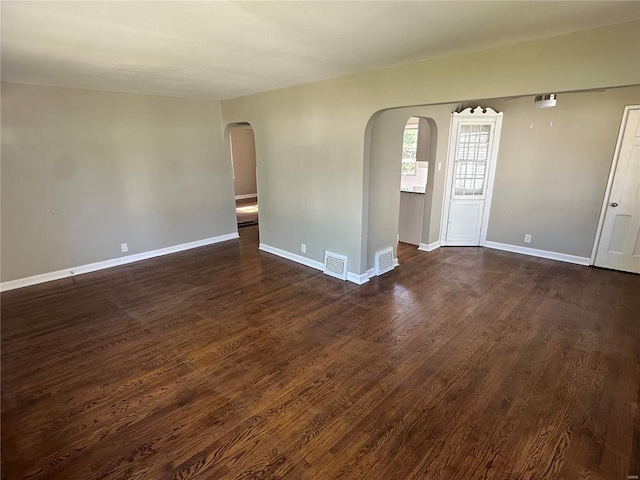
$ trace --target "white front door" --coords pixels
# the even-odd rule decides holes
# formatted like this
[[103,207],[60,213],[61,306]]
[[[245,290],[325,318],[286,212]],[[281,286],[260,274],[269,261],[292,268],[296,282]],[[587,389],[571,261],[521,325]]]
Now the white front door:
[[607,204],[594,264],[601,267],[630,272],[640,273],[640,106],[625,109],[625,118],[621,127],[621,136],[618,143],[617,154],[612,167],[613,171],[613,178]]
[[490,109],[467,109],[460,113],[454,113],[452,117],[448,163],[447,167],[448,175],[443,220],[444,238],[440,240],[442,245],[455,246],[476,246],[483,245],[485,241],[498,146],[502,115]]

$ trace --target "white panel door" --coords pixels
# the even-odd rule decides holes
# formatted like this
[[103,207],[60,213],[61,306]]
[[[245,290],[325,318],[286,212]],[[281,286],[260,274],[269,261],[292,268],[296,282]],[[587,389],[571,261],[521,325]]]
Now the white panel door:
[[479,245],[481,229],[481,221],[484,201],[479,200],[466,202],[461,200],[450,203],[449,222],[447,232],[447,245]]
[[502,114],[489,109],[478,109],[468,109],[458,114],[453,113],[449,150],[447,189],[447,195],[445,199],[444,226],[445,233],[443,245],[454,246],[478,246],[484,244],[486,232],[493,179]]
[[594,264],[601,267],[630,272],[640,273],[640,109],[630,109],[623,130],[614,171],[612,184]]

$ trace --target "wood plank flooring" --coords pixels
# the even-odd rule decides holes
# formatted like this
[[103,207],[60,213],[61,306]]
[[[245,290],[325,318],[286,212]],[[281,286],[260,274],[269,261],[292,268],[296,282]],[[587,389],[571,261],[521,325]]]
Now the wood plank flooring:
[[360,286],[336,280],[321,273],[257,250],[257,227],[248,227],[233,241],[2,294],[2,479],[443,479],[621,479],[640,474],[640,276],[572,265],[481,248],[443,248],[426,254],[401,243],[399,268]]
[[258,209],[258,200],[256,196],[252,198],[244,199],[238,199],[235,201],[236,205],[236,215],[238,227],[243,227],[255,225],[258,225],[259,214]]

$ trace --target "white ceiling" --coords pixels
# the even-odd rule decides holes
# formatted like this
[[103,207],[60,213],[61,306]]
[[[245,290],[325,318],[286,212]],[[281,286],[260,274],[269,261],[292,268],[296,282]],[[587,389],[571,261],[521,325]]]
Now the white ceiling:
[[5,1],[1,2],[1,76],[4,81],[137,93],[217,99],[223,99],[423,60],[640,19],[640,2],[636,1],[504,1],[373,1],[240,1],[49,2]]

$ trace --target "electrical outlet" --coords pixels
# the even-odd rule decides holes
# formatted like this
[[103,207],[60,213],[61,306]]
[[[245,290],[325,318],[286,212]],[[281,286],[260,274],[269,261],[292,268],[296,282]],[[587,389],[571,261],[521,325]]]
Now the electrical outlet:
[[301,246],[301,251],[302,253],[306,253],[306,244],[302,243]]
[[531,241],[531,234],[525,234],[524,238],[524,242],[526,243],[530,243]]
[[128,247],[127,243],[122,243],[121,246],[121,250],[124,254],[124,252],[128,252]]

